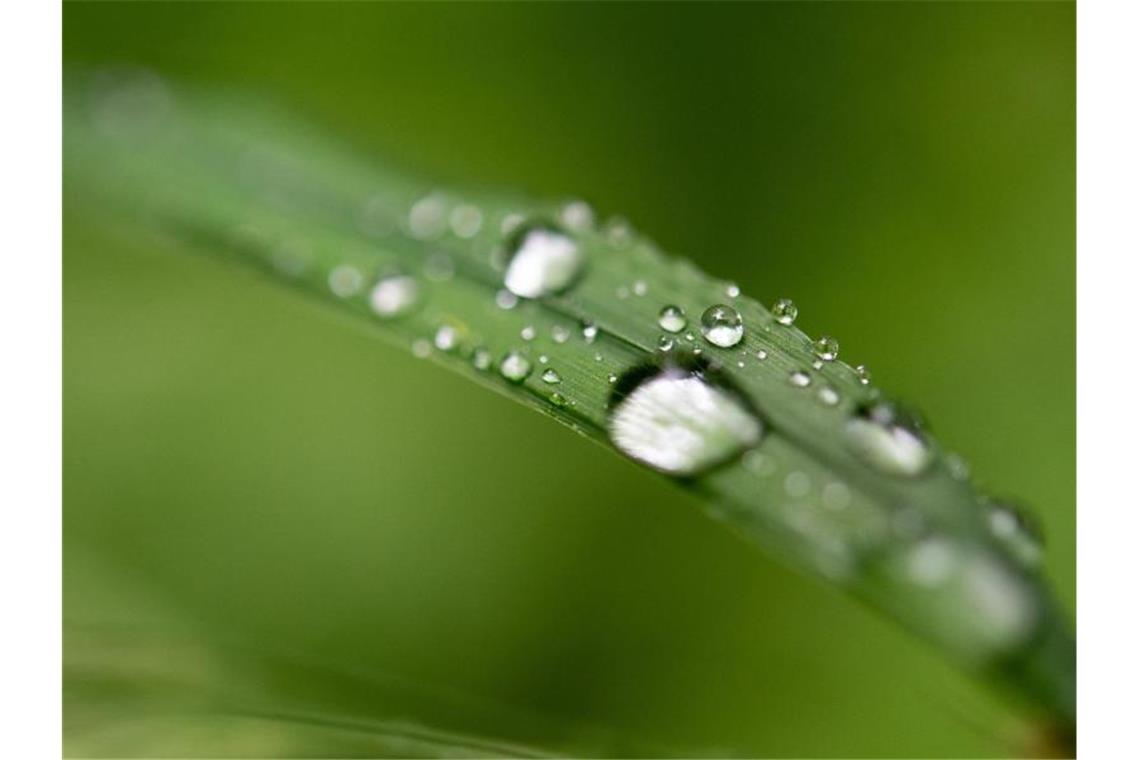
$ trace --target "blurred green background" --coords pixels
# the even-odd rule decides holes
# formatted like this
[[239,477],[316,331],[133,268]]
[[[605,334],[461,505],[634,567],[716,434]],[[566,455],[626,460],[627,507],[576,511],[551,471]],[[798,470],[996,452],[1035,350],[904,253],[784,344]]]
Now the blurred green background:
[[[1019,741],[1004,707],[925,648],[833,590],[782,569],[697,512],[690,496],[527,410],[354,329],[293,293],[130,228],[65,183],[65,733],[69,755],[329,755],[476,751],[474,735],[559,753],[820,756],[968,756],[1006,754]],[[147,66],[177,82],[245,89],[282,102],[324,132],[447,181],[508,186],[543,195],[584,197],[764,301],[795,297],[806,331],[837,334],[850,363],[867,363],[877,383],[923,409],[941,441],[967,458],[981,484],[1032,506],[1045,524],[1049,573],[1068,609],[1075,608],[1075,13],[1070,3],[650,5],[527,4],[65,4],[65,67]]]

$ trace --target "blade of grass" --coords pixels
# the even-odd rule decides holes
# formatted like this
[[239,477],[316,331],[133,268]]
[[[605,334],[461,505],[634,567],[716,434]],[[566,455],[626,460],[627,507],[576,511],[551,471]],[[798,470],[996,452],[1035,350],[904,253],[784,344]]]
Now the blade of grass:
[[[830,347],[820,344],[726,282],[706,275],[684,260],[669,257],[618,217],[599,223],[588,206],[578,201],[547,202],[482,190],[443,189],[427,180],[380,164],[312,132],[279,110],[220,93],[172,93],[161,81],[139,74],[74,77],[67,87],[65,157],[69,184],[186,245],[254,267],[377,328],[378,334],[558,420],[588,438],[611,447],[615,410],[643,380],[674,360],[727,387],[764,426],[761,442],[735,441],[750,451],[673,479],[703,495],[709,514],[798,568],[838,585],[927,639],[956,661],[1008,691],[1065,737],[1075,732],[1075,652],[1070,628],[1029,556],[1036,551],[1008,514],[988,503],[932,438],[913,427],[875,422],[883,395],[863,373],[837,360],[820,360]],[[522,231],[537,223],[572,242],[585,264],[574,283],[536,298],[520,298],[505,288],[506,272]],[[728,303],[743,319],[744,339],[727,348],[701,338],[698,320],[707,307]],[[717,423],[690,416],[669,432],[706,443]],[[676,333],[662,329],[658,314],[668,304],[684,310],[688,325]],[[891,440],[852,435],[860,419],[875,433],[895,431]],[[529,372],[497,372],[501,358],[510,355]],[[372,288],[386,279],[392,287],[377,306]]]

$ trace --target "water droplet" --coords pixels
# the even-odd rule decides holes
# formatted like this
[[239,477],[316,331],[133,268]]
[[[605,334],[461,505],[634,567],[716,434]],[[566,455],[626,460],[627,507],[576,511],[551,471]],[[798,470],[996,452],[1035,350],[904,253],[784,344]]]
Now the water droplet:
[[452,258],[445,253],[434,253],[425,259],[423,271],[426,277],[430,280],[438,282],[442,282],[450,280],[454,276],[455,268]]
[[839,345],[837,340],[830,336],[822,336],[814,342],[813,348],[816,354],[821,360],[829,362],[837,358],[839,351]]
[[804,388],[809,386],[812,381],[810,376],[807,372],[800,370],[795,370],[789,374],[789,382],[796,387]]
[[671,337],[662,335],[658,338],[658,349],[663,352],[671,351],[674,347],[674,342]]
[[549,362],[549,358],[547,355],[543,354],[538,357],[539,364],[546,364]]
[[762,361],[768,359],[768,352],[763,349],[759,349],[756,353],[757,359]]
[[472,238],[478,233],[482,225],[483,217],[482,213],[478,207],[468,204],[462,204],[454,208],[450,216],[450,226],[455,235],[461,238]]
[[512,244],[513,253],[510,258],[504,280],[505,287],[516,295],[528,298],[538,298],[559,292],[570,286],[580,273],[584,263],[584,256],[576,242],[566,235],[555,230],[541,227],[531,227],[520,230]]
[[328,277],[328,286],[335,295],[341,298],[348,298],[358,294],[363,285],[364,279],[360,271],[352,265],[343,264],[333,268]]
[[431,343],[424,338],[414,340],[411,346],[411,351],[416,358],[427,358],[431,352]]
[[505,289],[501,289],[496,293],[495,300],[496,304],[500,309],[507,310],[514,309],[518,302],[518,297],[513,293]]
[[535,328],[531,325],[525,325],[520,332],[520,337],[525,341],[533,341],[537,333]]
[[635,295],[640,297],[646,295],[648,291],[648,284],[643,280],[636,280],[632,286],[632,291]]
[[837,390],[830,386],[822,386],[819,390],[817,395],[820,401],[827,406],[834,406],[838,404],[840,400],[840,396]]
[[459,337],[456,329],[450,325],[441,325],[437,330],[434,337],[434,344],[439,350],[447,352],[453,350],[458,344]]
[[609,422],[610,437],[615,446],[632,459],[667,473],[682,476],[694,475],[731,459],[757,443],[762,435],[762,423],[741,398],[728,389],[714,384],[700,375],[678,369],[669,369],[645,378],[634,378],[636,384],[615,407]]
[[478,348],[473,352],[472,359],[472,364],[477,370],[484,371],[490,368],[492,357],[491,353],[486,348]]
[[817,359],[812,362],[812,368],[817,371],[822,369],[825,363],[821,360]]
[[906,556],[906,568],[909,579],[918,585],[930,588],[939,586],[948,581],[955,569],[955,565],[959,558],[954,545],[944,538],[935,537],[921,540],[909,550]]
[[603,356],[599,353],[595,353],[594,356],[594,361],[599,363],[603,361]]
[[1025,567],[1036,567],[1041,559],[1043,544],[1039,527],[1025,512],[1011,505],[1002,503],[993,503],[987,508],[986,521],[990,532],[999,543],[1006,547],[1015,559]]
[[687,319],[684,311],[681,307],[669,304],[663,307],[658,316],[658,324],[662,330],[672,333],[678,333],[686,327],[687,323]]
[[868,385],[870,382],[871,376],[865,365],[859,365],[854,368],[855,372],[859,379],[859,382],[863,385]]
[[725,288],[725,293],[727,297],[731,298],[735,298],[739,297],[741,292],[739,287],[734,283],[728,283]]
[[793,471],[786,476],[784,484],[785,490],[788,495],[793,498],[803,498],[811,491],[811,481],[809,476],[802,472],[798,471]]
[[541,379],[548,384],[557,384],[561,382],[561,378],[558,372],[551,368],[546,370],[541,374]]
[[969,479],[970,471],[970,466],[961,456],[955,453],[948,453],[945,457],[945,462],[948,470],[952,478],[961,481],[965,481]]
[[740,342],[744,334],[743,320],[738,312],[730,306],[719,304],[708,308],[701,316],[701,331],[706,340],[713,344],[723,348],[735,346]]
[[371,291],[369,299],[373,312],[382,318],[394,318],[407,313],[415,305],[419,298],[420,290],[419,284],[414,278],[404,275],[392,275],[379,280]]
[[628,287],[623,285],[618,287],[615,292],[616,297],[619,299],[624,300],[628,298],[630,294],[630,291]]
[[551,401],[557,406],[561,407],[567,405],[567,399],[562,394],[558,392],[553,392],[550,397]]
[[776,461],[770,456],[763,453],[760,451],[754,450],[747,453],[744,458],[744,465],[761,477],[767,477],[775,473],[778,468]]
[[878,402],[864,407],[846,423],[845,432],[848,444],[855,453],[868,463],[889,474],[904,476],[918,476],[929,466],[933,458],[932,449],[914,419],[907,415],[892,404],[885,402]]
[[745,366],[745,362],[741,360],[737,362],[737,367],[743,369]]
[[587,322],[582,325],[582,333],[584,341],[588,344],[592,344],[596,340],[598,333],[598,328],[595,324]]
[[521,226],[525,219],[524,215],[517,213],[508,213],[502,219],[500,223],[500,231],[503,236],[508,236]]
[[499,371],[502,376],[508,380],[515,383],[520,383],[528,377],[532,370],[532,366],[529,360],[523,355],[516,351],[511,351],[504,356],[499,365]]
[[425,197],[416,202],[410,209],[408,217],[408,229],[412,236],[419,239],[429,239],[437,237],[443,232],[445,225],[445,206],[442,197],[434,194]]
[[580,200],[568,202],[561,210],[559,217],[565,227],[573,231],[584,231],[590,229],[594,223],[594,214],[590,205]]
[[570,330],[564,326],[560,325],[554,325],[551,329],[551,336],[553,341],[557,344],[564,344],[569,340],[570,334]]
[[613,217],[607,222],[605,233],[607,241],[613,246],[620,248],[627,246],[632,241],[632,230],[629,224],[624,218],[618,217]]
[[772,313],[778,323],[784,325],[792,325],[795,321],[798,315],[798,308],[792,300],[786,298],[777,300],[772,308]]
[[616,383],[618,379],[617,375],[613,373],[608,373],[607,378],[608,382],[612,384]]
[[832,481],[825,484],[822,490],[822,501],[824,506],[829,509],[836,510],[841,510],[847,508],[851,501],[851,495],[850,490],[846,484],[836,481]]

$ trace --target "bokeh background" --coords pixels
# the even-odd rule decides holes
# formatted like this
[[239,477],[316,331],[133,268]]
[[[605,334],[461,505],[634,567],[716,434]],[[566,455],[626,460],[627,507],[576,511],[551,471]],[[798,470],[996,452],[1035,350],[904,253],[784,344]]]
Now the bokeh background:
[[[978,756],[1010,753],[1022,729],[997,699],[942,663],[936,654],[833,590],[781,568],[699,513],[689,495],[532,413],[346,324],[288,291],[133,229],[65,182],[65,736],[68,755],[333,755],[500,752],[505,748],[586,754],[845,756]],[[1048,573],[1068,609],[1075,609],[1075,12],[1068,3],[645,5],[533,4],[65,4],[64,66],[144,65],[177,82],[244,89],[275,100],[360,149],[443,179],[587,198],[764,301],[793,296],[806,331],[837,334],[846,360],[870,366],[877,383],[924,410],[940,440],[963,455],[989,490],[1030,504],[1045,525]]]

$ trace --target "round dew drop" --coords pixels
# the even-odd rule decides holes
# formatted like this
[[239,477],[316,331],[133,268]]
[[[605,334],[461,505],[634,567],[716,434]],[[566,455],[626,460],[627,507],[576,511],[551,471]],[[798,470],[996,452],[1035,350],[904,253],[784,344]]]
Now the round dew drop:
[[728,348],[736,345],[742,340],[744,333],[743,321],[739,313],[730,306],[719,304],[708,308],[701,316],[701,333],[707,341],[722,348]]
[[759,442],[763,429],[762,422],[737,395],[708,381],[701,376],[680,370],[666,370],[641,382],[615,407],[609,421],[610,438],[615,447],[630,458],[666,473],[678,476],[693,476],[729,460]]
[[839,345],[837,340],[829,336],[823,336],[814,342],[813,348],[817,356],[822,360],[826,362],[833,361],[838,357],[839,349]]
[[401,316],[411,310],[418,301],[420,293],[420,286],[414,278],[404,275],[394,275],[383,278],[377,282],[370,293],[369,300],[372,310],[377,316],[387,319]]
[[511,351],[500,360],[499,369],[500,374],[506,379],[515,383],[520,383],[528,377],[532,369],[531,363],[527,358],[517,351]]
[[772,313],[778,323],[787,326],[793,325],[798,315],[798,308],[792,300],[786,298],[777,300],[772,308]]
[[561,378],[557,371],[553,369],[546,369],[542,374],[541,379],[548,384],[557,384],[561,382]]
[[565,234],[554,230],[540,227],[532,227],[521,231],[513,245],[513,249],[504,278],[504,285],[509,291],[517,296],[528,298],[539,298],[559,292],[569,287],[581,272],[584,262],[584,256],[576,242]]
[[687,319],[684,311],[681,307],[669,304],[663,307],[659,314],[657,322],[660,328],[671,333],[680,333],[687,325]]

